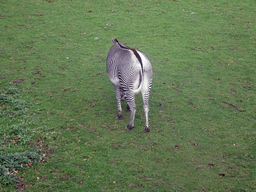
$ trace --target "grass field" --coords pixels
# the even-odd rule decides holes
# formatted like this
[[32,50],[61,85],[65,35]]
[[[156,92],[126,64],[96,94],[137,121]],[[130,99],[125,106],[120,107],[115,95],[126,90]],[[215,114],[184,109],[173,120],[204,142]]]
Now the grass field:
[[[38,0],[0,0],[0,150],[0,191],[7,191],[179,191],[256,191],[256,42],[255,12],[256,2],[252,0],[239,1],[215,0],[211,1],[163,0],[118,1]],[[149,120],[151,133],[144,133],[145,120],[141,95],[136,96],[137,109],[134,129],[130,131],[124,130],[129,120],[129,112],[124,111],[122,120],[116,119],[117,110],[114,89],[107,75],[105,62],[113,37],[126,44],[146,53],[152,62],[154,74],[150,100]]]

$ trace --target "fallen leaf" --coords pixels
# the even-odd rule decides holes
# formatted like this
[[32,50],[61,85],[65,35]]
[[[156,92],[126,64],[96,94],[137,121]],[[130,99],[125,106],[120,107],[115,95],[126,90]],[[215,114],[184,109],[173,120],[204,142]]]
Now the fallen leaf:
[[232,94],[236,94],[237,92],[234,90],[230,90],[231,95]]
[[213,169],[214,165],[215,164],[208,164],[208,168]]
[[217,175],[224,177],[225,176],[226,176],[224,173],[221,173]]

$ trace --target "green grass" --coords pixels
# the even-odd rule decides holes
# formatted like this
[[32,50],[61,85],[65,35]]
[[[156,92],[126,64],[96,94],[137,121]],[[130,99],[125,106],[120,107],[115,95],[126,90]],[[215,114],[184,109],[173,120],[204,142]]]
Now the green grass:
[[[203,191],[256,191],[256,129],[255,60],[256,56],[255,39],[256,31],[255,24],[255,1],[191,1],[175,0],[149,1],[71,1],[65,0],[29,1],[1,0],[0,25],[0,99],[1,165],[0,173],[1,191],[9,191],[26,189],[32,191]],[[145,52],[152,62],[154,74],[150,100],[150,110],[149,115],[151,132],[147,134],[143,133],[145,120],[141,95],[136,96],[137,109],[134,129],[130,131],[125,130],[130,114],[124,111],[122,121],[115,118],[117,112],[114,89],[110,82],[106,73],[105,60],[112,43],[113,36],[130,46]],[[14,164],[20,168],[13,170]],[[11,165],[3,162],[14,162]],[[93,40],[98,37],[98,41]]]

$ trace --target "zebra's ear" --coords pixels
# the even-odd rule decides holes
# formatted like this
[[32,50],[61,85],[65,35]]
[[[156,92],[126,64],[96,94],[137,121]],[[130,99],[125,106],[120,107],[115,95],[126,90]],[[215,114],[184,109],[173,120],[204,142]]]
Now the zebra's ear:
[[116,38],[112,38],[112,42],[115,44],[119,44],[118,40]]

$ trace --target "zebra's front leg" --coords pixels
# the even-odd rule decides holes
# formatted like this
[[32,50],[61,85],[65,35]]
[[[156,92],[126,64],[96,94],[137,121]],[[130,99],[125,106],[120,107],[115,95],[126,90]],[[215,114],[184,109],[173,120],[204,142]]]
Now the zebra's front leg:
[[122,110],[121,105],[121,97],[120,93],[121,95],[120,87],[115,85],[114,84],[115,90],[115,91],[117,103],[118,112],[116,118],[121,119],[122,119],[122,113],[121,115]]
[[130,120],[129,123],[126,128],[128,130],[132,130],[132,129],[134,126],[134,121],[136,110],[135,98],[134,95],[130,94],[128,95],[127,96],[127,104],[129,107],[131,112],[130,116]]

